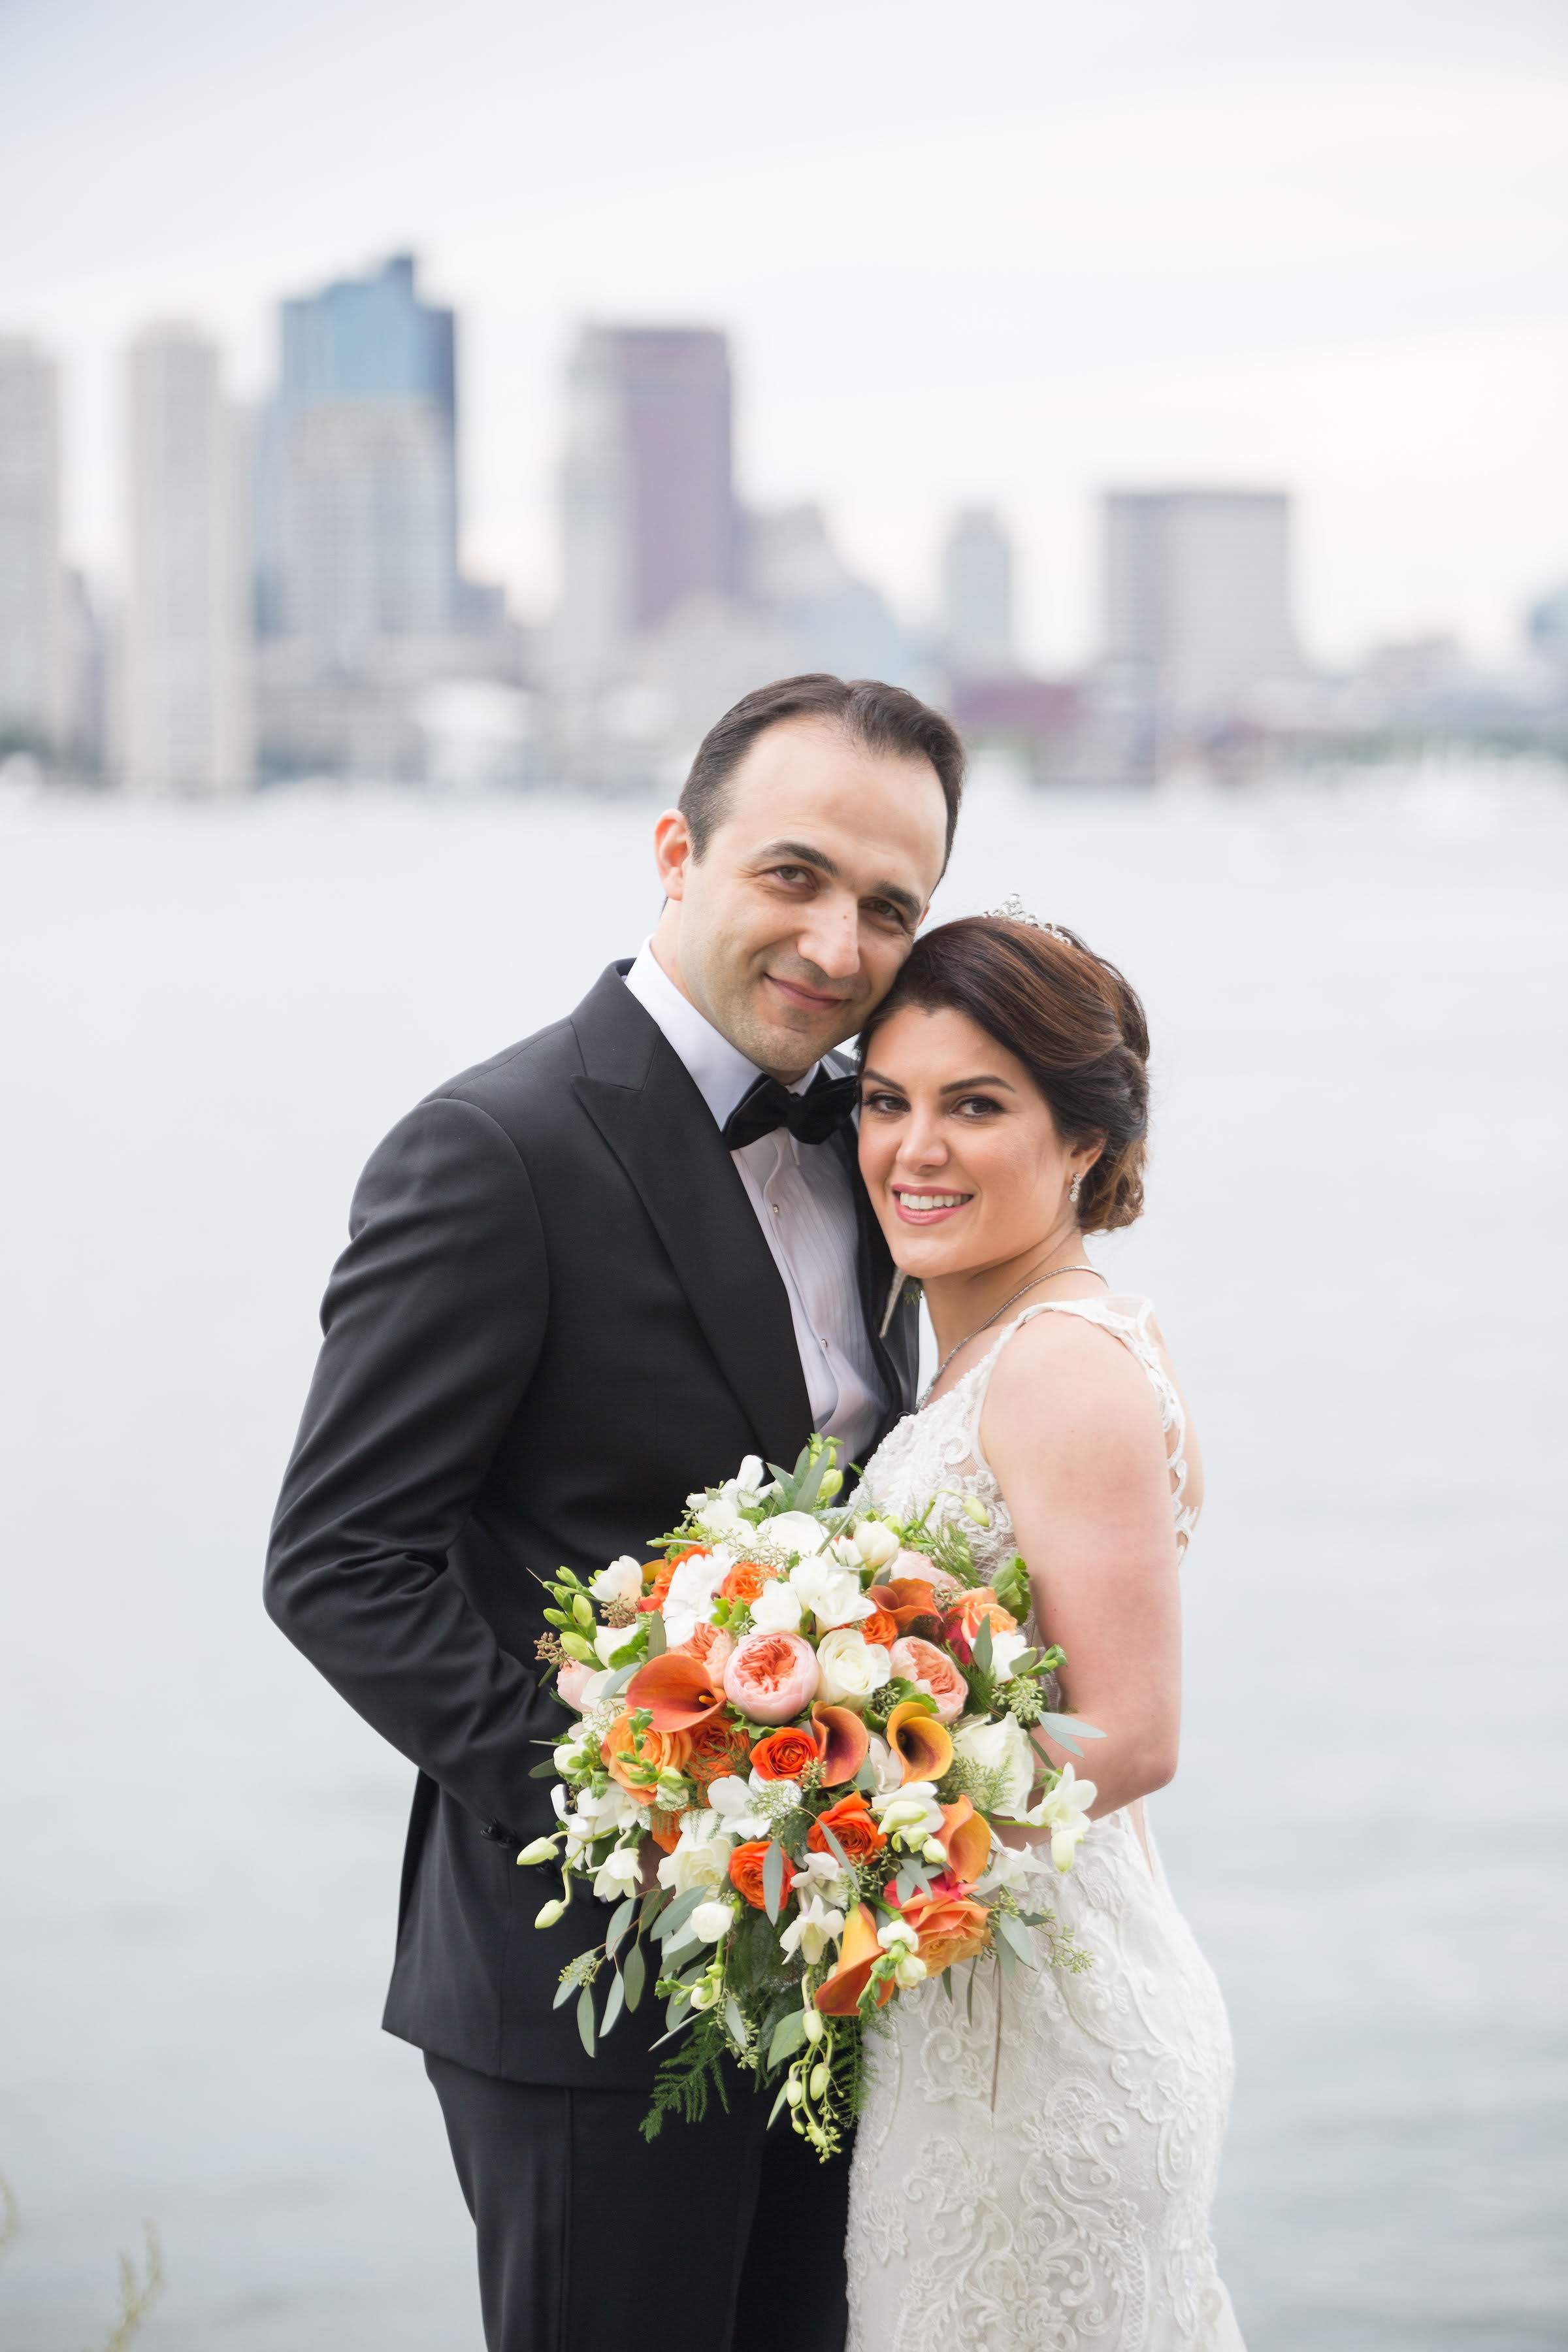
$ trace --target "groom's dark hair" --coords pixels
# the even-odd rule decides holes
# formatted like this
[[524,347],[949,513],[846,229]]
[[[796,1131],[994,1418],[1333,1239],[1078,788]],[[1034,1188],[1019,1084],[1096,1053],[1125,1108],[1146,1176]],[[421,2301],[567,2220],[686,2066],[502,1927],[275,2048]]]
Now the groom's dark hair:
[[687,822],[694,856],[700,859],[723,817],[728,780],[754,740],[772,726],[798,718],[816,718],[836,725],[869,751],[904,758],[926,758],[936,773],[947,805],[944,866],[951,850],[963,790],[965,756],[962,741],[949,720],[904,689],[875,680],[845,681],[827,673],[809,673],[779,680],[748,693],[715,723],[700,743],[678,803]]

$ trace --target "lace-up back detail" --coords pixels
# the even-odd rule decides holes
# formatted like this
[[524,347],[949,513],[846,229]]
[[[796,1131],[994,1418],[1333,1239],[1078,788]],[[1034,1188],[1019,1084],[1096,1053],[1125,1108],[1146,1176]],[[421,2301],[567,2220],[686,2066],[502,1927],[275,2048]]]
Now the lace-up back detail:
[[987,1572],[1017,1549],[1011,1514],[980,1444],[980,1422],[992,1373],[1005,1347],[1023,1326],[1044,1313],[1068,1314],[1102,1328],[1126,1347],[1142,1365],[1159,1402],[1169,1465],[1178,1553],[1184,1553],[1199,1513],[1189,1501],[1186,1412],[1153,1333],[1152,1302],[1131,1297],[1036,1302],[1005,1327],[987,1353],[942,1395],[897,1423],[879,1450],[866,1479],[868,1498],[900,1516],[913,1515],[938,1495],[950,1515],[970,1493],[986,1504],[992,1525],[972,1543],[977,1566]]

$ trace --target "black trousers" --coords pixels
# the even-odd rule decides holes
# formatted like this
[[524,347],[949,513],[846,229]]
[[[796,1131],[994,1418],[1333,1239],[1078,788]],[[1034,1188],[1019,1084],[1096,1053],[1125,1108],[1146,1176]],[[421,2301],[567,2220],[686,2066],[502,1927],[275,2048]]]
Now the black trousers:
[[844,2251],[848,2185],[847,2154],[823,2164],[782,2117],[771,2132],[763,2131],[771,2102],[732,2083],[728,2116],[713,2107],[700,2126],[669,2118],[653,2144],[640,2137],[647,2093],[543,2087],[488,2076],[426,2053],[426,2068],[440,2102],[461,2188],[475,2224],[487,2352],[843,2352],[847,2326]]

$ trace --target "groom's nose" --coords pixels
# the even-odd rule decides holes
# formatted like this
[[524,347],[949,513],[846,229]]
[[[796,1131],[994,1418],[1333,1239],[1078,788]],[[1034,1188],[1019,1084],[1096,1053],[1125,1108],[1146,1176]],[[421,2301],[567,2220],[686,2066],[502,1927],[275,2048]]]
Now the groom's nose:
[[816,967],[825,980],[842,980],[854,977],[860,968],[858,904],[847,894],[841,901],[825,897],[813,904],[796,937],[796,950],[804,962]]

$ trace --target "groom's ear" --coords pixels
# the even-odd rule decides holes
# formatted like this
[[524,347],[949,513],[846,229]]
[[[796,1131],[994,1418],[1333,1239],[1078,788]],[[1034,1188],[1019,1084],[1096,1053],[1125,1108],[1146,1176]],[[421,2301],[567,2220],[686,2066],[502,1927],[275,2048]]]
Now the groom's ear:
[[654,835],[655,860],[659,880],[667,898],[678,900],[684,897],[686,870],[694,854],[687,818],[677,807],[664,811],[657,821]]

